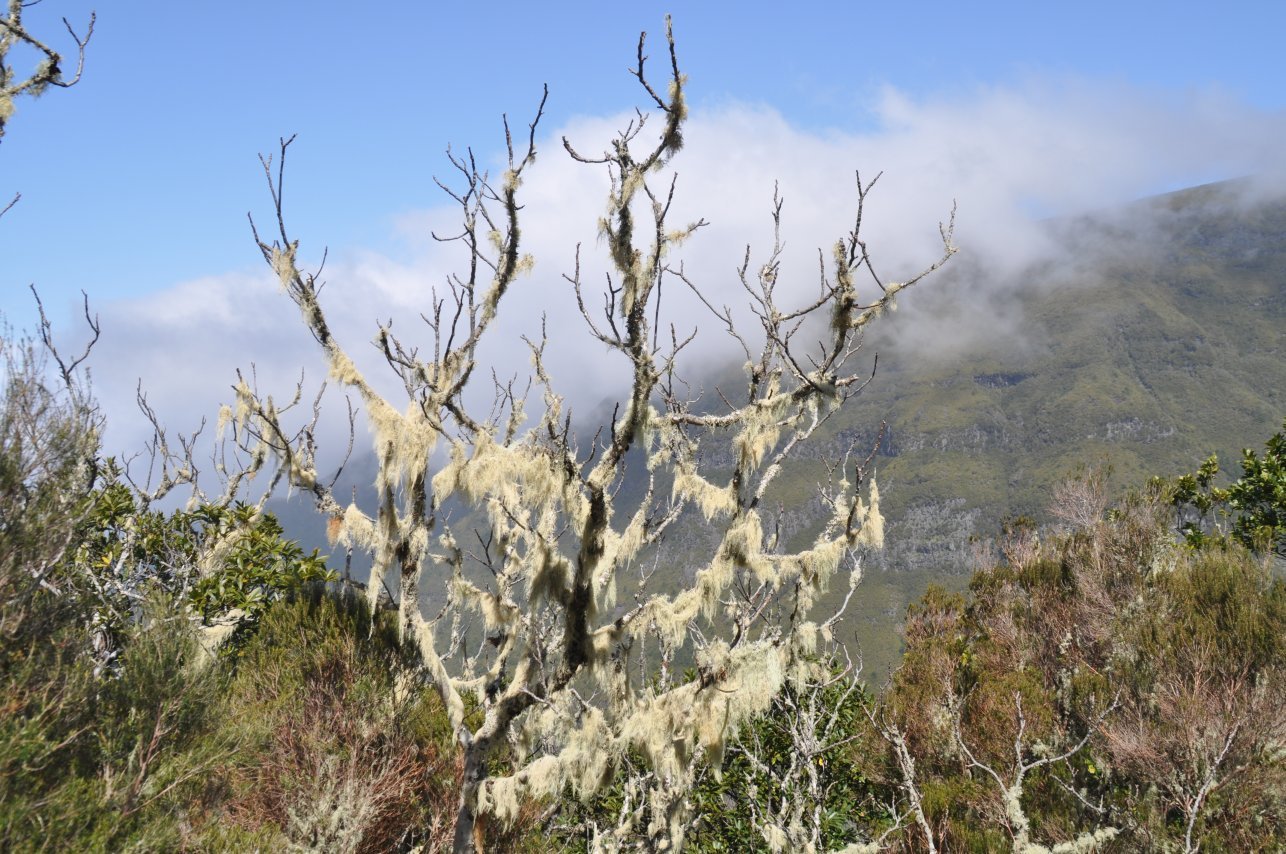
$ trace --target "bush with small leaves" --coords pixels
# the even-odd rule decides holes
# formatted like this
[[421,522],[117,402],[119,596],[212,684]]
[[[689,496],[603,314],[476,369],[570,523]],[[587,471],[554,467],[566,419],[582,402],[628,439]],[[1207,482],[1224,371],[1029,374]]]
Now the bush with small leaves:
[[[114,637],[135,618],[132,604],[154,590],[163,591],[206,622],[235,619],[239,627],[250,628],[271,602],[315,582],[328,582],[336,579],[316,550],[307,554],[296,542],[287,539],[276,517],[245,504],[222,506],[208,503],[168,513],[144,508],[136,491],[113,477],[96,490],[74,554],[74,565],[103,593],[99,621]],[[105,468],[109,476],[116,474],[111,460]]]
[[1181,476],[1171,483],[1172,502],[1180,513],[1180,529],[1189,545],[1195,548],[1226,545],[1234,541],[1247,548],[1286,558],[1286,421],[1281,430],[1268,439],[1262,457],[1250,448],[1242,450],[1241,477],[1225,488],[1213,485],[1220,467],[1217,456],[1210,456],[1195,473]]
[[[227,796],[205,831],[211,847],[234,847],[250,839],[263,841],[264,847],[359,852],[442,850],[450,844],[461,771],[448,719],[436,695],[417,679],[387,611],[373,616],[363,600],[314,585],[266,608],[257,631],[243,646],[226,694],[222,726],[243,749],[222,772]],[[493,834],[498,850],[517,851],[532,825],[523,820],[508,832]]]

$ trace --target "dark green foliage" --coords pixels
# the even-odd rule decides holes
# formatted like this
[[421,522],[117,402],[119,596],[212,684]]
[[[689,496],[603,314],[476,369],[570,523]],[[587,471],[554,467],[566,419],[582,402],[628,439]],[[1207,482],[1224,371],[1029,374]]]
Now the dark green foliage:
[[1238,542],[1245,547],[1286,557],[1286,420],[1283,429],[1268,439],[1263,456],[1248,448],[1243,450],[1241,463],[1242,475],[1231,485],[1221,488],[1213,484],[1220,467],[1216,456],[1209,457],[1195,473],[1182,476],[1174,480],[1172,501],[1182,514],[1180,528],[1188,544],[1195,548]]
[[[132,490],[113,480],[94,495],[93,513],[76,560],[84,567],[127,575],[128,582],[138,587],[150,581],[176,593],[186,593],[189,603],[207,620],[239,608],[255,619],[269,603],[312,582],[335,580],[316,550],[307,555],[297,543],[284,538],[282,528],[274,516],[257,512],[253,506],[239,503],[229,507],[206,504],[168,514],[139,507]],[[202,563],[216,546],[222,546],[212,566],[202,567]]]
[[324,561],[316,551],[307,556],[296,542],[284,539],[280,524],[270,515],[252,516],[248,507],[239,506],[232,511],[203,508],[196,521],[203,526],[238,527],[244,532],[222,563],[222,568],[213,575],[198,581],[193,590],[191,600],[194,607],[207,619],[234,609],[240,609],[256,619],[269,603],[310,583],[336,580],[335,572],[327,569]]

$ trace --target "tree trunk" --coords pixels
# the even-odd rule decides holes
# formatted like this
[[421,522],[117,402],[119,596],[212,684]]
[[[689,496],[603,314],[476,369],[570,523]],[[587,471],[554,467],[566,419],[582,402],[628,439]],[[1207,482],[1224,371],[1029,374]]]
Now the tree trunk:
[[453,844],[454,854],[472,854],[483,851],[482,834],[484,827],[481,818],[476,814],[477,797],[481,783],[485,776],[485,757],[482,751],[477,750],[475,745],[465,751],[465,765]]

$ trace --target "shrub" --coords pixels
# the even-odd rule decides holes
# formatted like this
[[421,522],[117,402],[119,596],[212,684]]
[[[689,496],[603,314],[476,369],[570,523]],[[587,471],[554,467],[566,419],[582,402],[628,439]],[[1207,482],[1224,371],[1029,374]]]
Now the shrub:
[[[1059,490],[1055,513],[1069,528],[1007,551],[1009,559],[976,572],[966,598],[931,590],[907,615],[907,653],[883,701],[890,747],[869,774],[893,783],[886,796],[924,820],[905,825],[903,844],[954,850],[989,850],[1012,843],[1016,850],[1037,839],[1089,848],[1118,846],[1120,850],[1279,850],[1283,843],[1280,811],[1286,800],[1286,774],[1279,748],[1286,736],[1286,685],[1281,668],[1286,646],[1286,584],[1236,541],[1192,552],[1173,543],[1164,490],[1131,497],[1113,506],[1089,493],[1102,487],[1090,477]],[[912,765],[898,764],[897,739],[907,746]]]
[[[223,846],[235,839],[274,839],[275,845],[329,851],[439,850],[450,845],[461,771],[449,723],[436,695],[417,679],[397,638],[390,613],[372,614],[363,599],[314,585],[265,609],[259,628],[241,650],[227,694],[223,725],[245,746],[225,772],[227,795],[217,827],[208,828],[208,838]],[[498,850],[513,850],[530,825],[522,822],[507,834],[492,834]]]

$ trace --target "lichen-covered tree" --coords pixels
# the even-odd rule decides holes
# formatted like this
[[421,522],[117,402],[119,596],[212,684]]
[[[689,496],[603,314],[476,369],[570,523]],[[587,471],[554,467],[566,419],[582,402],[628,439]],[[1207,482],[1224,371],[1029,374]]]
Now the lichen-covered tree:
[[[603,294],[592,298],[579,266],[566,275],[592,336],[626,365],[632,377],[611,418],[592,439],[579,438],[544,359],[546,338],[529,342],[541,407],[530,423],[513,385],[496,385],[496,407],[475,412],[466,393],[479,371],[479,350],[512,288],[534,263],[521,248],[521,181],[534,162],[540,110],[520,145],[506,129],[509,163],[497,181],[469,158],[451,157],[462,186],[446,190],[460,207],[466,272],[451,277],[449,293],[428,295],[426,314],[432,345],[419,350],[381,326],[375,342],[405,388],[400,404],[379,392],[331,331],[315,274],[305,272],[282,210],[281,180],[289,141],[265,164],[276,210],[276,237],[254,237],[326,357],[330,379],[359,397],[379,461],[375,507],[343,502],[319,474],[314,429],[288,430],[272,400],[242,379],[224,419],[253,467],[274,462],[292,486],[312,494],[339,545],[367,551],[374,561],[368,591],[374,599],[387,584],[395,591],[402,638],[418,652],[422,674],[442,697],[463,756],[464,774],[454,841],[456,851],[475,850],[489,820],[508,821],[524,800],[594,794],[626,754],[643,759],[613,826],[586,828],[593,848],[679,848],[689,819],[685,795],[699,761],[718,766],[726,741],[741,722],[766,710],[783,685],[817,676],[814,649],[827,631],[807,618],[812,605],[837,575],[856,584],[855,552],[883,540],[878,494],[859,452],[837,461],[823,495],[829,514],[807,548],[786,550],[765,499],[793,452],[870,379],[854,361],[865,328],[905,290],[953,254],[952,225],[942,226],[942,255],[909,281],[884,281],[873,268],[861,230],[864,202],[874,182],[858,182],[856,224],[833,245],[810,296],[780,280],[781,240],[757,264],[748,249],[739,274],[760,329],[739,330],[728,308],[716,308],[672,253],[705,224],[669,222],[677,185],[666,170],[684,142],[685,88],[667,21],[669,87],[655,88],[645,73],[644,38],[640,38],[634,75],[655,109],[631,122],[600,155],[590,157],[563,140],[568,156],[609,176],[608,212],[600,224],[612,268]],[[677,371],[684,335],[654,327],[662,282],[693,290],[745,357],[744,388],[720,393],[720,405],[692,400]],[[640,569],[667,531],[691,515],[717,533],[717,546],[685,569],[682,589],[650,590]],[[694,679],[676,678],[673,656],[686,647],[695,662]],[[647,485],[622,491],[628,461]],[[701,452],[713,446],[732,462],[717,468]],[[435,605],[433,618],[421,611],[427,594]]]

